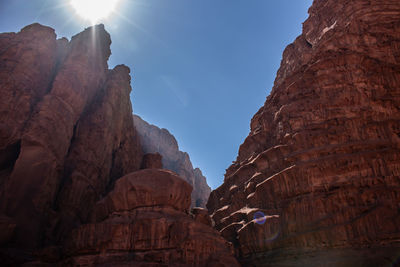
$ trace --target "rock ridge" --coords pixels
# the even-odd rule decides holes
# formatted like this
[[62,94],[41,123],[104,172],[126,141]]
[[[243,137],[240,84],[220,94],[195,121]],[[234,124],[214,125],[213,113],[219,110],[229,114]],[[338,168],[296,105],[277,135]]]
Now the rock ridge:
[[114,188],[106,197],[96,203],[95,211],[91,223],[83,225],[73,231],[70,237],[66,242],[66,253],[69,257],[62,264],[75,265],[83,265],[88,261],[98,264],[140,266],[148,266],[147,264],[167,266],[239,266],[236,260],[232,255],[232,249],[219,233],[208,225],[193,219],[189,216],[190,198],[192,188],[188,183],[171,171],[156,169],[146,169],[129,174],[119,179]]

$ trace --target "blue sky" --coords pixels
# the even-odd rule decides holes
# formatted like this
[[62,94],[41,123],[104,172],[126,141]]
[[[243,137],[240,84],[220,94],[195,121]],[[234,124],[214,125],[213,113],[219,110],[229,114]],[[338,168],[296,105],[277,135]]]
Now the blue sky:
[[[212,188],[216,188],[222,183],[225,170],[236,158],[239,146],[248,134],[250,121],[252,117],[263,104],[272,87],[284,48],[293,41],[301,32],[302,23],[307,17],[307,11],[311,4],[311,0],[167,0],[121,0],[117,10],[103,22],[112,39],[112,55],[109,62],[110,68],[119,64],[125,64],[131,68],[133,91],[131,97],[134,112],[150,123],[169,130],[177,139],[181,150],[189,153],[194,167],[200,167]],[[55,28],[58,37],[70,37],[86,28],[90,23],[78,17],[70,6],[68,0],[0,0],[0,32],[18,31],[26,25],[36,22]]]

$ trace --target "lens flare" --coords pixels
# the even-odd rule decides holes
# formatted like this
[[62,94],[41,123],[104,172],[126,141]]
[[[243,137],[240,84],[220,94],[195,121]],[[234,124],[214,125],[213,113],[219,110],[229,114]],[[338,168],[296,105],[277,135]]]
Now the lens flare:
[[72,6],[76,11],[78,15],[85,19],[89,20],[93,24],[97,23],[102,19],[107,18],[115,9],[119,0],[71,0],[70,2]]
[[258,211],[256,212],[255,212],[253,217],[255,222],[260,225],[263,225],[266,221],[267,217],[266,216],[263,212],[259,211]]
[[279,237],[280,233],[280,228],[279,215],[269,215],[271,216],[265,215],[262,211],[258,211],[254,213],[253,217],[253,221],[257,224],[261,226],[262,225],[263,232],[262,233],[262,237],[265,243],[268,243],[273,241]]

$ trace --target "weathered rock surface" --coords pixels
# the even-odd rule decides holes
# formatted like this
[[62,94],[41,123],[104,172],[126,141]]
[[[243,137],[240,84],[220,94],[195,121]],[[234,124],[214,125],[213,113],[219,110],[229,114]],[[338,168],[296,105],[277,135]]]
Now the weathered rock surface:
[[390,266],[400,255],[400,24],[400,2],[396,0],[376,1],[355,0],[351,1],[315,0],[309,11],[310,16],[303,25],[303,33],[284,52],[282,61],[273,89],[265,104],[252,119],[250,133],[240,148],[236,162],[227,169],[223,185],[211,193],[207,206],[223,236],[235,244],[236,254],[245,266]]
[[57,46],[56,36],[53,29],[36,24],[33,24],[22,29],[20,33],[5,33],[0,35],[1,58],[0,67],[0,88],[1,92],[0,105],[0,115],[2,119],[0,135],[1,144],[0,149],[0,165],[3,171],[7,164],[13,156],[14,147],[19,146],[19,141],[26,123],[26,119],[32,115],[34,107],[42,97],[46,94],[49,89],[48,87],[53,78],[53,74],[57,61]]
[[[2,187],[0,193],[0,211],[15,220],[17,224],[15,241],[18,246],[36,247],[42,240],[41,234],[48,218],[43,214],[50,215],[56,196],[64,169],[64,161],[68,154],[74,134],[74,129],[83,112],[90,104],[105,81],[108,70],[107,65],[107,60],[110,54],[109,46],[111,42],[109,36],[102,26],[88,29],[72,38],[71,42],[66,46],[59,46],[68,49],[65,53],[58,51],[54,31],[38,24],[34,24],[25,28],[32,36],[36,36],[36,32],[48,33],[47,39],[53,39],[46,42],[52,44],[47,46],[49,55],[66,55],[60,59],[59,66],[55,65],[54,56],[50,58],[50,69],[45,70],[44,80],[40,83],[41,94],[35,95],[36,91],[32,90],[33,94],[30,98],[23,95],[32,93],[28,90],[12,84],[3,85],[1,91],[15,90],[23,93],[16,94],[17,101],[12,104],[11,110],[18,109],[18,103],[26,98],[31,99],[30,112],[25,112],[17,119],[22,122],[23,126],[15,126],[16,134],[11,139],[17,139],[12,146],[13,157],[8,157],[7,164],[13,168],[2,178]],[[10,75],[9,80],[18,80],[34,76],[38,81],[42,76],[34,65],[49,60],[46,56],[41,57],[48,51],[44,51],[38,39],[35,43],[27,42],[28,49],[24,41],[19,41],[24,35],[24,29],[12,38],[9,43],[17,42],[22,48],[15,53],[15,58],[20,58],[21,63],[17,62],[15,67],[22,65],[22,73],[13,71],[14,67],[6,65],[4,71]],[[31,59],[30,55],[18,54],[26,50],[35,56],[32,62],[28,61],[30,69],[25,69],[25,58]],[[8,121],[2,125],[1,129],[13,128],[13,121]],[[4,144],[0,144],[6,150],[10,148],[10,143],[6,139]],[[2,57],[1,62],[14,61],[6,55],[6,60]],[[2,96],[4,102],[9,101]],[[45,38],[39,34],[39,38]]]
[[138,116],[134,115],[133,117],[135,126],[139,134],[143,150],[146,153],[160,153],[162,157],[163,168],[171,170],[177,173],[181,177],[185,179],[193,187],[191,207],[205,207],[211,190],[207,184],[206,179],[199,168],[192,169],[193,167],[188,154],[179,150],[178,144],[174,136],[166,129],[161,129],[154,125],[149,124]]
[[202,208],[198,207],[196,207],[192,209],[191,212],[195,220],[198,222],[205,224],[205,225],[214,226],[211,218],[209,214],[207,209]]
[[148,153],[143,156],[142,164],[141,168],[144,169],[161,169],[163,168],[162,163],[162,156],[158,153]]
[[74,140],[71,144],[64,166],[64,171],[62,179],[62,187],[57,197],[56,209],[60,211],[61,217],[53,223],[58,232],[68,233],[72,226],[87,222],[89,214],[97,200],[112,186],[114,181],[122,175],[139,169],[142,159],[142,155],[140,143],[132,122],[130,122],[132,111],[129,95],[131,91],[130,82],[129,68],[125,66],[118,66],[109,72],[107,80],[94,100],[75,126]]
[[117,181],[113,190],[103,199],[97,203],[92,223],[84,225],[73,231],[71,236],[66,245],[66,254],[71,256],[63,262],[67,264],[74,265],[84,265],[88,263],[111,266],[235,266],[239,266],[236,260],[232,255],[232,250],[227,241],[223,239],[217,231],[206,225],[192,219],[188,214],[190,204],[191,186],[185,181],[171,171],[163,170],[149,169],[128,174]]
[[103,25],[94,26],[73,37],[71,42],[64,38],[57,40],[53,29],[35,23],[24,28],[21,32],[0,34],[0,258],[1,265],[54,266],[96,265],[117,266],[188,266],[237,266],[231,245],[216,230],[204,223],[205,213],[196,219],[189,215],[192,186],[172,172],[162,169],[161,154],[144,154],[132,118],[131,93],[129,67],[120,65],[109,71],[107,64],[111,40]]

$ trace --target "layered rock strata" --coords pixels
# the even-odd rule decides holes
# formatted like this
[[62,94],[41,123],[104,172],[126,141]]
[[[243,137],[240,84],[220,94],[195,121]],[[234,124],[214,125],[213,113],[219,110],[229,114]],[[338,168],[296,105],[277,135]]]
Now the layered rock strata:
[[96,204],[92,223],[84,225],[74,230],[66,246],[66,252],[71,256],[62,263],[73,265],[84,265],[89,262],[100,265],[117,266],[239,266],[232,254],[230,245],[221,237],[219,233],[208,225],[192,219],[188,213],[191,204],[190,198],[192,187],[185,181],[171,171],[154,169],[147,169],[127,175],[117,181],[114,190]]
[[378,1],[356,0],[352,1],[315,0],[309,11],[309,18],[303,23],[303,33],[285,51],[273,88],[264,105],[251,120],[251,132],[240,148],[236,162],[227,169],[223,185],[211,193],[207,206],[218,229],[224,237],[235,244],[236,254],[245,266],[391,266],[400,255],[400,33],[400,2],[396,0]]
[[24,27],[21,32],[0,34],[0,232],[0,261],[2,265],[55,266],[87,265],[152,266],[168,265],[181,266],[237,266],[231,247],[210,224],[204,211],[199,215],[189,215],[191,186],[172,172],[162,170],[161,154],[143,154],[142,147],[132,119],[131,92],[129,67],[120,65],[109,71],[107,62],[110,52],[110,37],[102,24],[92,27],[75,36],[69,42],[66,38],[57,40],[53,29],[37,24]]
[[211,190],[207,183],[206,179],[199,168],[192,169],[193,167],[188,154],[179,150],[178,144],[174,136],[166,129],[161,129],[154,125],[149,124],[138,116],[134,115],[133,117],[136,128],[141,140],[142,148],[145,153],[158,153],[162,155],[162,160],[163,168],[171,170],[177,173],[181,177],[185,179],[193,187],[191,207],[205,207]]

